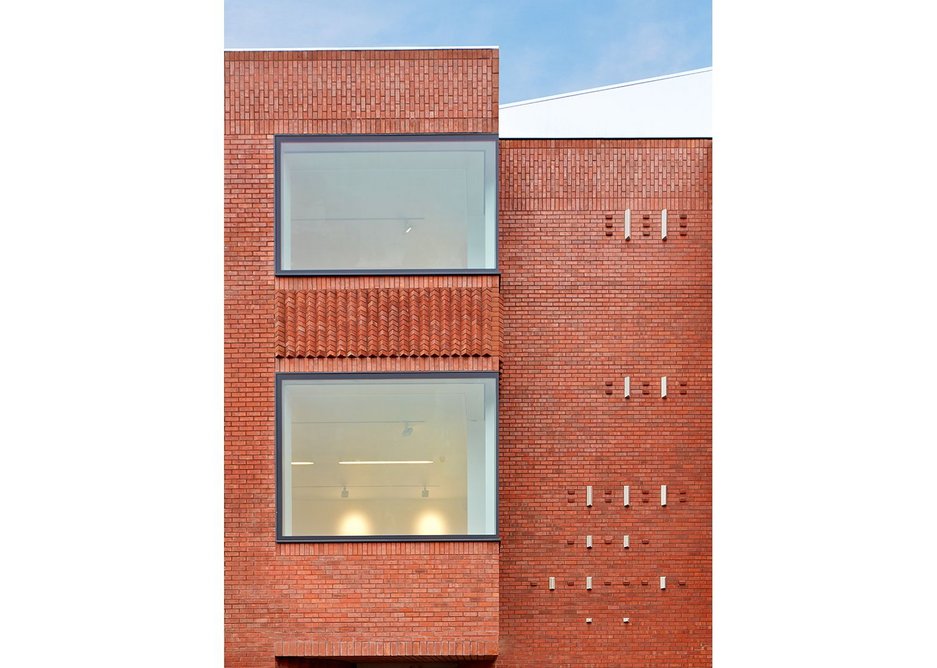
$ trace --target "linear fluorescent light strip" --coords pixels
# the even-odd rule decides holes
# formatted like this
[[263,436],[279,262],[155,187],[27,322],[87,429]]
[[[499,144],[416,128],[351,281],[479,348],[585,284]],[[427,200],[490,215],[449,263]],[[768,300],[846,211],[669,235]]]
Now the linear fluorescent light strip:
[[373,465],[396,464],[434,464],[433,460],[370,460],[366,461],[339,461],[339,464],[344,465]]
[[299,466],[312,465],[315,463],[311,461],[295,461],[290,463],[294,466]]

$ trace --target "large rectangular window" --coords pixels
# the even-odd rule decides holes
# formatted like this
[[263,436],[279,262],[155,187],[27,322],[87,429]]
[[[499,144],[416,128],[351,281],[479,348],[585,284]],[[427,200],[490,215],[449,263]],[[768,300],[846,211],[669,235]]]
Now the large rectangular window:
[[497,140],[495,135],[425,136],[276,137],[277,243],[277,271],[282,274],[349,273],[479,273],[496,270]]
[[356,539],[374,537],[412,539],[420,537],[493,538],[496,534],[496,487],[497,374],[459,373],[428,374],[281,374],[277,375],[278,467],[278,540]]

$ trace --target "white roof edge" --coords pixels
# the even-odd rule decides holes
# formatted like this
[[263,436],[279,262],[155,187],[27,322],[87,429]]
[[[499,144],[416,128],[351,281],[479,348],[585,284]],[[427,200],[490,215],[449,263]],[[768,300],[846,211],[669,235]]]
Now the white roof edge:
[[697,74],[712,71],[712,66],[708,67],[649,78],[576,91],[562,93],[544,97],[525,100],[499,105],[499,109],[503,109],[570,97],[620,88],[627,87]]
[[224,52],[279,52],[302,51],[377,51],[400,50],[466,50],[489,49],[499,49],[500,47],[496,45],[486,45],[482,46],[391,46],[369,47],[294,47],[260,48],[225,48]]

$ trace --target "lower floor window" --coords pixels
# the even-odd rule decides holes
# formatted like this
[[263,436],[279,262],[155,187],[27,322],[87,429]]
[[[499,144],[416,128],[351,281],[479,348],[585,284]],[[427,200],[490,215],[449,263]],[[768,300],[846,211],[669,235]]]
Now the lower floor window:
[[278,480],[278,538],[283,540],[322,539],[344,537],[492,536],[496,534],[496,486],[497,374],[437,373],[433,374],[278,374],[277,378]]

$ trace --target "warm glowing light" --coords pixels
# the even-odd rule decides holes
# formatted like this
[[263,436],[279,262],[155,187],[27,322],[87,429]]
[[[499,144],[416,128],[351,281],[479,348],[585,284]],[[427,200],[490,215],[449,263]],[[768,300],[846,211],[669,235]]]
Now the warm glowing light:
[[418,516],[415,525],[415,533],[422,535],[439,535],[448,533],[445,519],[443,515],[437,511],[433,510],[426,510]]
[[303,466],[312,465],[315,463],[311,461],[293,461],[295,462],[291,462],[293,466]]
[[346,465],[368,465],[399,464],[430,464],[434,463],[433,460],[375,460],[359,461],[339,461],[339,464]]
[[354,536],[357,535],[372,535],[372,530],[370,522],[366,515],[358,511],[349,511],[340,518],[338,534]]

